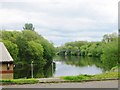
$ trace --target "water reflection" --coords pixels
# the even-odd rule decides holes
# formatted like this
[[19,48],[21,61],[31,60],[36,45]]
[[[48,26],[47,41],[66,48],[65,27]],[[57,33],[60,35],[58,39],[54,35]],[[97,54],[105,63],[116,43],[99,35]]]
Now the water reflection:
[[99,58],[91,57],[87,57],[73,56],[56,56],[54,59],[54,61],[57,61],[65,63],[68,65],[79,66],[81,67],[84,66],[82,67],[86,66],[90,66],[95,64],[97,67],[101,67],[102,69],[102,64],[100,59]]
[[57,56],[54,58],[54,62],[56,62],[56,70],[54,75],[55,77],[58,76],[69,76],[73,75],[88,74],[92,75],[96,74],[99,74],[105,71],[104,70],[102,67],[102,64],[99,58],[86,57],[82,57],[78,56],[79,57],[73,56]]
[[[67,75],[68,76],[72,75],[87,74],[97,74],[101,73],[105,71],[99,58],[86,57],[74,56],[55,56],[52,64],[51,62],[50,62],[45,65],[44,69],[43,70],[39,64],[34,64],[34,69],[33,74],[34,72],[34,78],[47,77],[65,76]],[[21,65],[23,64],[18,64],[14,69],[14,78],[31,78],[31,65],[29,64]]]
[[53,63],[50,63],[46,64],[45,68],[44,69],[44,77],[47,77],[45,78],[49,77],[53,77],[53,76],[55,72],[56,65],[53,61]]
[[[47,63],[44,68],[43,70],[40,65],[41,64],[33,64],[33,77],[35,78],[48,77],[53,77],[53,75],[55,71],[55,63]],[[31,72],[31,65],[29,64],[17,64],[15,68],[14,69],[14,78],[17,78],[15,79],[20,78],[31,78],[32,77]]]

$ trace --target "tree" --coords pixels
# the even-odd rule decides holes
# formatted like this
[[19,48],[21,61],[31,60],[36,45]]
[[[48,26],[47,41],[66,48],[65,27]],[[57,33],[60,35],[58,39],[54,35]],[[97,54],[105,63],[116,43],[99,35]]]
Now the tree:
[[79,55],[79,49],[76,45],[75,47],[73,47],[71,52],[72,54],[73,55],[77,55],[75,56]]
[[13,58],[15,62],[18,61],[18,53],[19,49],[18,46],[10,41],[6,40],[2,40],[2,41],[5,45],[8,50]]
[[23,28],[25,30],[30,30],[34,31],[36,29],[34,28],[32,23],[26,23]]
[[86,55],[96,57],[100,57],[100,56],[102,53],[102,44],[99,42],[95,42],[91,43],[91,44],[87,49],[88,54]]
[[12,43],[16,43],[16,39],[21,33],[22,32],[14,31],[2,31],[2,39],[5,40],[11,41]]
[[47,61],[47,62],[52,61],[53,57],[55,54],[55,49],[52,43],[49,43],[47,40],[43,39],[45,40],[40,40],[40,42],[43,47],[44,51],[43,56]]
[[85,56],[86,54],[86,50],[88,46],[89,45],[84,45],[80,47],[80,54],[81,56]]
[[109,43],[109,36],[110,35],[106,34],[103,36],[103,40],[102,41],[107,43],[108,41]]
[[108,43],[108,42],[112,42],[112,41],[116,40],[117,36],[118,37],[117,33],[113,33],[111,34],[106,34],[103,36],[103,40],[101,41]]
[[35,41],[41,39],[39,38],[45,39],[37,33],[37,32],[29,30],[25,30],[23,31],[22,32],[22,38],[23,38],[27,41]]
[[44,50],[41,44],[37,43],[33,41],[29,41],[27,44],[27,47],[25,51],[25,55],[28,57],[26,59],[28,62],[31,61],[29,62],[34,61],[35,63],[35,61],[40,63],[41,60],[42,64],[44,62],[43,59],[43,54]]
[[[19,32],[17,31],[2,31],[2,35],[0,31],[0,38],[1,36],[3,40],[0,40],[0,41],[4,42],[5,45],[13,58],[15,62],[14,64],[17,64],[17,66],[19,65],[24,67],[25,64],[28,67],[24,69],[22,69],[24,70],[20,72],[25,74],[20,76],[24,77],[23,76],[30,73],[30,65],[31,61],[34,61],[34,66],[38,68],[34,68],[36,73],[33,74],[35,74],[39,73],[39,75],[35,75],[39,77],[44,77],[44,69],[45,65],[49,62],[51,63],[53,59],[53,57],[55,53],[54,47],[52,43],[51,43],[36,32],[31,30],[24,30]],[[17,70],[15,71],[19,74],[18,72],[20,71]],[[26,71],[27,68],[28,69],[27,72],[23,72]],[[39,70],[36,69],[40,68],[39,69]]]
[[107,43],[107,46],[105,43],[103,50],[103,54],[101,55],[101,59],[104,66],[108,68],[105,69],[110,69],[118,64],[118,56],[119,58],[118,54],[119,56],[118,51],[118,42],[114,41],[115,42]]

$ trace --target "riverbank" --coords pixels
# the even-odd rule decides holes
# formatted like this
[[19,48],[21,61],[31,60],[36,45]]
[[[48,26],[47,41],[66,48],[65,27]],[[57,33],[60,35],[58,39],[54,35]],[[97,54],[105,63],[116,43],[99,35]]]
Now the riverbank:
[[86,75],[72,76],[65,76],[61,77],[49,78],[42,78],[36,79],[38,78],[34,79],[20,79],[6,80],[0,80],[1,84],[4,85],[19,84],[29,84],[44,83],[61,83],[76,82],[82,82],[95,81],[99,81],[114,80],[118,80],[118,77],[120,77],[120,75],[118,75],[118,72],[110,72],[101,74],[93,75]]
[[78,82],[83,81],[91,81],[104,80],[110,80],[119,79],[120,78],[120,74],[119,76],[118,72],[108,72],[106,73],[94,75],[85,75],[71,76],[64,76],[60,78],[68,81],[80,81]]

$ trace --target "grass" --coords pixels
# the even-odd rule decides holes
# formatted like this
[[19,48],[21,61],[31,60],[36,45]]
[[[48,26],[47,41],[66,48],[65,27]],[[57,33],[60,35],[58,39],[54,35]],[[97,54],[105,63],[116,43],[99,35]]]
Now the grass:
[[[118,79],[118,72],[110,72],[101,74],[93,75],[86,75],[72,76],[64,76],[60,78],[66,80],[71,81],[81,81],[94,80],[99,80],[112,79]],[[120,75],[119,76],[120,78]]]
[[39,82],[39,80],[35,79],[12,79],[8,80],[0,80],[1,83],[4,84],[34,84]]
[[118,65],[114,67],[110,70],[113,71],[118,71],[119,68],[120,70],[119,66],[120,68],[120,65]]

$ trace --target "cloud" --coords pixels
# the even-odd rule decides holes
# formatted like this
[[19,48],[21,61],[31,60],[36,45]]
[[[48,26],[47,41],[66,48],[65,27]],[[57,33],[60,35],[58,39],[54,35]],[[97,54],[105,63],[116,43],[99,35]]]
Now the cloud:
[[97,0],[51,0],[53,1],[47,0],[19,0],[21,1],[11,0],[11,2],[10,2],[7,0],[1,1],[0,4],[0,13],[1,11],[0,18],[0,27],[3,29],[13,29],[15,30],[22,29],[23,25],[28,22],[29,22],[33,23],[35,27],[37,32],[41,34],[47,39],[58,45],[62,44],[68,41],[84,40],[88,40],[93,41],[101,40],[101,38],[104,34],[114,32],[112,31],[117,31],[117,24],[118,10],[117,12],[118,4],[118,0],[103,0],[105,1]]

